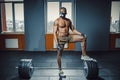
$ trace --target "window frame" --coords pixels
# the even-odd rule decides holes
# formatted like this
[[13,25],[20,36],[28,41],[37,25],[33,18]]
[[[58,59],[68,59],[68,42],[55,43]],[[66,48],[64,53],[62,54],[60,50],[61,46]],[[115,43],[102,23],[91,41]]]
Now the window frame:
[[[14,1],[10,0],[12,1],[0,1],[1,14],[0,17],[3,15],[5,15],[4,19],[3,19],[1,18],[1,28],[0,26],[1,30],[1,33],[5,33],[3,32],[10,33],[18,33],[23,32],[24,34],[24,31],[18,31],[20,32],[16,31],[15,20],[15,4],[23,4],[24,6],[24,1]],[[3,9],[2,9],[1,5],[4,5],[4,11],[5,9],[5,3],[12,3],[12,13],[13,27],[13,32],[8,32],[7,29],[6,19],[6,15],[5,14],[7,13],[3,13]],[[3,20],[4,20],[4,24],[3,21]],[[24,8],[24,7],[23,6],[23,8]]]

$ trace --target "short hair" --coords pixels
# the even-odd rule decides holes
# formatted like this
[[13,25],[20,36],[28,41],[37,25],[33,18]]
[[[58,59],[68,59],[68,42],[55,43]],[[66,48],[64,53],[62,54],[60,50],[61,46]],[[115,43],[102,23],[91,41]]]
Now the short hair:
[[61,7],[60,10],[63,9],[64,9],[67,14],[67,9],[65,7]]

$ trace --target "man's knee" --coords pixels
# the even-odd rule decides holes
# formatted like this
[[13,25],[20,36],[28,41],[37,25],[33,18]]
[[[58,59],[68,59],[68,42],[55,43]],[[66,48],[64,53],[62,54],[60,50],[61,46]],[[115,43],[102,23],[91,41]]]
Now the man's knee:
[[57,49],[58,54],[60,54],[61,55],[63,51],[63,48],[59,49]]
[[83,36],[80,41],[85,42],[87,38]]

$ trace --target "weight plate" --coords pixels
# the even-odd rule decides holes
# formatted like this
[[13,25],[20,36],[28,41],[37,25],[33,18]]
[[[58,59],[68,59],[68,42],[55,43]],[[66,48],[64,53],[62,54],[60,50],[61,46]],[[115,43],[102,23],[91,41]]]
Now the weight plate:
[[84,61],[84,69],[85,77],[88,79],[96,79],[98,76],[98,67],[97,62],[93,61]]
[[34,70],[33,69],[32,61],[20,61],[18,68],[18,73],[20,78],[25,79],[30,79]]

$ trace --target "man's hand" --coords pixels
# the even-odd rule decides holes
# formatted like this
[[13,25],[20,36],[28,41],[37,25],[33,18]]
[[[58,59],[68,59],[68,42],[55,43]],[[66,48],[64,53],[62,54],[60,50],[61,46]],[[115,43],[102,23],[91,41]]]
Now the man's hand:
[[87,38],[86,34],[81,33],[82,36],[86,38]]
[[61,48],[60,44],[55,44],[57,45],[57,49],[60,50],[62,50],[62,46]]

